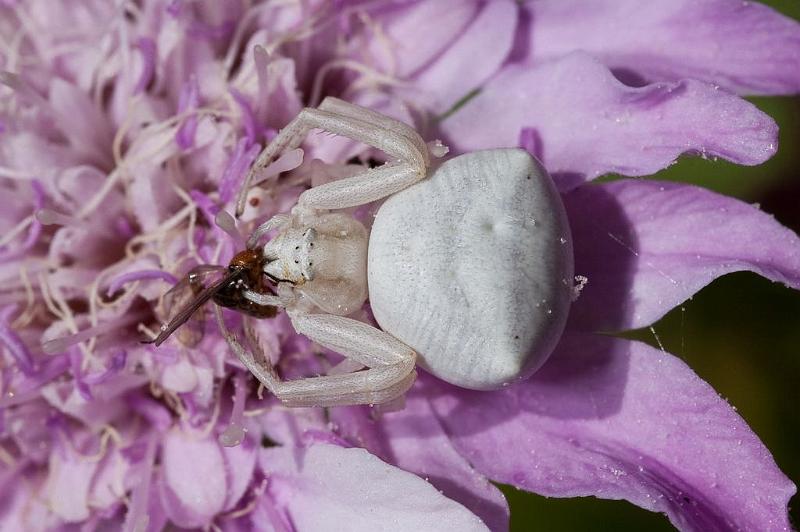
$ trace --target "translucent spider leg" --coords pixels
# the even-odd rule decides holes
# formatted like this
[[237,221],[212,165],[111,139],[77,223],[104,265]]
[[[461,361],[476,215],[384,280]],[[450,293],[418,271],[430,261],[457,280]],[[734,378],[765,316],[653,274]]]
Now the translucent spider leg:
[[352,319],[327,315],[292,315],[293,324],[297,331],[324,346],[337,351],[368,368],[354,373],[305,378],[283,382],[258,346],[257,338],[251,336],[252,349],[256,351],[256,355],[244,347],[225,325],[220,308],[215,308],[220,330],[239,359],[268,390],[287,406],[297,407],[308,406],[329,406],[385,403],[393,400],[405,393],[414,382],[416,375],[414,368],[416,356],[414,351],[386,333]]
[[[333,98],[328,98],[317,108],[304,108],[261,153],[249,171],[237,198],[236,215],[240,216],[244,209],[248,189],[256,173],[269,164],[283,151],[298,147],[312,129],[318,129],[352,139],[381,150],[394,160],[391,164],[359,174],[350,178],[317,187],[302,194],[298,206],[315,209],[345,208],[365,203],[394,193],[426,177],[430,159],[426,144],[413,129],[403,123],[358,106]],[[365,193],[364,188],[368,181],[374,181]]]
[[318,108],[322,110],[340,114],[340,115],[377,125],[388,131],[405,136],[410,141],[415,144],[420,153],[426,153],[427,147],[425,143],[415,129],[405,123],[364,107],[352,104],[343,100],[333,97],[326,97]]
[[287,226],[291,223],[291,217],[287,215],[277,214],[257,227],[248,238],[246,245],[247,249],[254,249],[258,246],[260,239],[264,237],[269,232],[274,229],[280,229]]

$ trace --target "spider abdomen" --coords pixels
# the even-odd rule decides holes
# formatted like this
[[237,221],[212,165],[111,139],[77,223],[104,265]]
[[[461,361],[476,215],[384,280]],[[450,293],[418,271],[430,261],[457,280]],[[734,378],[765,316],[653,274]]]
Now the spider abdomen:
[[390,197],[379,210],[370,236],[368,260],[369,298],[375,317],[382,328],[417,351],[421,365],[435,375],[457,386],[476,389],[493,389],[528,376],[545,362],[561,335],[571,300],[573,281],[572,243],[564,206],[547,172],[527,152],[517,149],[480,151],[456,157],[442,165],[431,177]]

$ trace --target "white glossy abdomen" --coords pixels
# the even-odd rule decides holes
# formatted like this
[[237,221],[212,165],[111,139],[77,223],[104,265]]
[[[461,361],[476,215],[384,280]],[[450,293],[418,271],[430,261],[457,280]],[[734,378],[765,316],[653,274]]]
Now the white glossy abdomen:
[[380,208],[371,231],[368,254],[369,300],[379,326],[418,351],[420,365],[435,375],[455,385],[476,389],[493,389],[530,375],[548,358],[563,331],[570,303],[573,283],[572,241],[562,201],[546,171],[526,152],[515,148],[474,152],[447,161],[431,177],[389,198]]

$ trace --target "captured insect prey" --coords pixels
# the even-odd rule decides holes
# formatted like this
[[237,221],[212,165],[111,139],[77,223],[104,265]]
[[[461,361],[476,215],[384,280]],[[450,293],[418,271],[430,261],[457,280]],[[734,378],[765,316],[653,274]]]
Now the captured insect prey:
[[[264,295],[275,295],[263,274],[265,260],[260,250],[248,249],[235,254],[228,267],[210,265],[201,265],[194,268],[164,296],[165,304],[173,315],[169,322],[162,327],[156,339],[143,341],[159,346],[182,326],[186,325],[178,334],[183,345],[194,346],[202,339],[202,325],[193,321],[199,308],[210,300],[219,306],[233,309],[256,318],[271,318],[277,314],[277,308],[272,305],[256,303],[245,297],[245,291],[252,291]],[[207,283],[212,276],[218,276],[217,280]]]

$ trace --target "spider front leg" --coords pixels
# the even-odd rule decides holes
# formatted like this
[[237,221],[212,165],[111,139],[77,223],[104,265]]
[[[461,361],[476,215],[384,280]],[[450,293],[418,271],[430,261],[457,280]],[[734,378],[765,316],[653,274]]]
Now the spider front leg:
[[375,112],[334,98],[326,98],[318,108],[304,108],[278,135],[262,152],[248,173],[237,198],[236,215],[240,216],[244,209],[247,192],[255,174],[272,162],[282,151],[298,147],[311,129],[318,129],[352,139],[376,148],[386,153],[394,162],[379,168],[370,170],[349,178],[316,187],[302,194],[298,203],[301,209],[336,209],[350,207],[370,202],[395,193],[426,177],[430,159],[426,144],[418,134],[408,125]]
[[268,220],[257,227],[248,238],[246,245],[247,249],[254,249],[258,246],[260,239],[264,237],[269,232],[274,229],[282,229],[291,224],[291,217],[283,214],[276,214]]
[[353,373],[304,378],[291,381],[281,381],[263,353],[259,353],[259,360],[239,342],[225,326],[219,309],[215,309],[220,327],[227,341],[242,362],[271,393],[288,406],[328,406],[385,403],[397,398],[409,389],[416,377],[415,366],[416,354],[412,349],[388,334],[356,320],[338,316],[292,312],[290,316],[296,331],[318,343],[342,354],[367,368]]
[[297,298],[293,288],[289,283],[279,281],[278,286],[277,295],[267,294],[248,289],[241,291],[244,298],[262,307],[274,307],[285,308],[296,303]]

